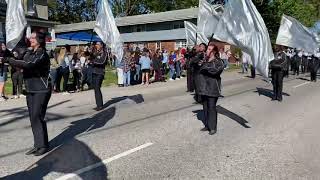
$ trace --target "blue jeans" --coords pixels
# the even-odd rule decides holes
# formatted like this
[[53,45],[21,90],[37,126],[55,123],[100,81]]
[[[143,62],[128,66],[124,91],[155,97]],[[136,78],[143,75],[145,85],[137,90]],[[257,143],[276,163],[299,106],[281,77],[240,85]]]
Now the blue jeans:
[[130,86],[130,78],[131,74],[130,76],[130,71],[126,72],[124,72],[124,84],[123,82],[124,86]]
[[174,65],[169,65],[170,70],[169,73],[170,78],[173,79],[173,77],[175,73],[175,69]]
[[180,78],[181,74],[181,63],[180,62],[176,62],[176,78]]
[[242,63],[242,73],[247,72],[248,72],[248,63]]
[[228,59],[223,59],[225,65],[225,69],[228,69],[229,67],[229,63]]

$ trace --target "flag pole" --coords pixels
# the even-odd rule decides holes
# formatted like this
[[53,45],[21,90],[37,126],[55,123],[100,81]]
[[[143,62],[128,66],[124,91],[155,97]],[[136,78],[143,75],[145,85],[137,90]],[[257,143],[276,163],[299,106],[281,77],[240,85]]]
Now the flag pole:
[[197,45],[198,33],[196,31],[196,35],[195,46]]
[[213,32],[209,40],[208,45],[209,46],[211,41],[213,41],[213,38],[214,34]]

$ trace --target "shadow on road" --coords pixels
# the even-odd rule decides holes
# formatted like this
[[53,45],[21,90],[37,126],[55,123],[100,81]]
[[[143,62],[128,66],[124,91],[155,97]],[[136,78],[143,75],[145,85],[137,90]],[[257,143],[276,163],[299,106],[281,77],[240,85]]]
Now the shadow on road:
[[[47,175],[52,172],[57,172],[65,174],[73,172],[77,170],[102,161],[98,158],[86,144],[76,139],[77,135],[78,135],[97,129],[101,128],[106,125],[106,123],[114,117],[116,111],[115,107],[112,107],[99,113],[90,118],[87,118],[71,122],[69,126],[65,128],[63,132],[54,138],[49,142],[50,146],[51,152],[44,157],[33,165],[32,168],[28,168],[28,170],[24,171],[5,177],[5,179],[24,179],[41,180]],[[83,179],[107,179],[107,171],[105,167],[101,167],[79,176]],[[88,177],[81,177],[86,176]]]
[[127,99],[133,100],[136,104],[139,104],[144,102],[144,98],[143,97],[141,94],[136,94],[138,95],[129,96],[125,96],[121,97],[113,98],[109,101],[103,105],[104,110],[106,108],[107,108],[112,105]]
[[301,77],[300,78],[296,78],[298,79],[306,81],[310,81],[310,79],[305,78]]
[[[2,118],[6,118],[7,117],[6,115],[15,116],[15,117],[12,118],[8,120],[1,123],[0,122],[0,127],[3,126],[16,122],[25,118],[29,116],[28,112],[27,107],[18,107],[20,108],[15,108],[11,109],[1,110],[0,112],[7,112],[5,113],[7,114],[0,117]],[[63,116],[55,113],[53,113],[47,112],[46,117],[47,120],[48,118],[48,121],[53,121],[65,118],[67,118]],[[72,100],[66,100],[61,102],[60,102],[56,104],[48,106],[48,109],[50,109],[69,102]]]
[[[23,171],[10,175],[0,178],[6,180],[43,180],[48,174],[53,172],[66,174],[74,172],[85,167],[98,163],[102,161],[86,144],[78,140],[75,139],[63,145],[51,152],[46,156],[41,159],[24,171]],[[107,179],[108,173],[106,166],[100,166],[92,170],[78,175],[81,179],[86,180],[92,179],[99,180],[103,180]]]
[[[273,98],[274,95],[272,90],[268,89],[261,88],[257,88],[257,91],[254,91],[254,92],[259,94],[259,96],[262,95],[267,96],[265,97]],[[282,94],[285,96],[289,96],[291,95],[283,92]]]
[[[238,115],[219,105],[218,104],[217,109],[218,113],[227,117],[236,122],[245,128],[252,128],[246,124],[249,122],[242,117]],[[195,110],[197,111],[193,111],[193,113],[197,114],[197,119],[203,122],[204,122],[204,114],[203,110]],[[219,122],[219,119],[218,120]]]
[[[47,175],[52,172],[56,172],[65,174],[73,172],[96,163],[101,162],[101,159],[93,153],[91,149],[84,143],[80,141],[75,137],[85,134],[103,127],[116,115],[116,107],[111,107],[98,113],[91,117],[71,122],[69,126],[64,129],[62,133],[57,136],[50,141],[50,152],[31,167],[26,170],[4,177],[4,179],[31,180],[42,180]],[[105,165],[88,172],[78,175],[83,179],[107,179],[107,170]],[[142,95],[136,95],[134,96],[129,96],[116,98],[106,103],[105,107],[111,106],[113,104],[126,99],[131,99],[137,103],[142,103],[144,100]],[[0,156],[1,158],[23,152],[27,149],[23,149],[15,152]]]

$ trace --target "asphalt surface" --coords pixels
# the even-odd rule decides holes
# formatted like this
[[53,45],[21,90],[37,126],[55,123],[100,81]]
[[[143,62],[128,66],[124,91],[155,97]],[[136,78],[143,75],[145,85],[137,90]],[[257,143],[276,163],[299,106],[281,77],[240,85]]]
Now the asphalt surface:
[[185,80],[163,83],[153,84],[148,87],[137,86],[126,88],[103,88],[104,98],[106,102],[105,109],[101,112],[97,113],[92,110],[94,106],[93,92],[89,91],[65,96],[58,94],[51,98],[47,115],[48,127],[51,151],[42,157],[27,156],[23,154],[34,144],[26,109],[25,100],[13,100],[0,104],[0,179],[60,179],[209,179],[284,179],[301,180],[320,179],[320,141],[319,120],[320,84],[307,81],[310,77],[304,76],[300,79],[294,76],[285,79],[284,88],[285,95],[282,103],[271,101],[271,85],[262,80],[259,76],[254,80],[234,72],[226,72],[223,76],[223,93],[225,97],[219,100],[218,134],[211,136],[199,130],[203,127],[201,120],[202,116],[201,105],[195,104],[192,95],[186,93]]

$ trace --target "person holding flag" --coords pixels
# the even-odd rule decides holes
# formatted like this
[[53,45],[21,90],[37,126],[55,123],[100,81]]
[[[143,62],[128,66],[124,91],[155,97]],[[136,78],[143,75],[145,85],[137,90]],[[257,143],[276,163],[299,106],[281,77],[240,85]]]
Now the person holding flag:
[[280,55],[284,53],[282,52],[283,53],[279,53],[276,59],[270,62],[271,73],[273,88],[273,95],[272,100],[277,100],[281,102],[282,100],[282,99],[283,79],[287,69],[287,60],[284,56]]
[[34,154],[35,156],[39,156],[47,152],[49,146],[48,139],[47,126],[45,121],[45,117],[47,109],[47,106],[51,96],[52,88],[51,81],[49,76],[50,66],[50,61],[49,56],[46,51],[45,37],[46,37],[45,33],[36,31],[37,32],[33,32],[29,40],[30,42],[30,46],[24,56],[21,51],[20,55],[23,59],[17,59],[11,58],[9,62],[11,66],[16,67],[23,69],[23,75],[26,89],[27,93],[27,102],[31,124],[32,129],[34,138],[34,146],[31,150],[26,153],[26,155]]
[[201,97],[203,105],[204,118],[203,122],[205,127],[201,131],[209,131],[209,135],[214,135],[217,131],[217,110],[216,105],[219,97],[222,97],[221,92],[221,75],[224,69],[224,65],[223,61],[219,57],[219,51],[217,47],[210,43],[204,57],[198,63],[199,69],[199,74],[197,79],[198,83],[197,88],[197,92]]
[[44,121],[47,110],[47,106],[51,96],[51,85],[49,76],[50,66],[50,60],[45,48],[46,46],[45,40],[46,36],[44,32],[37,31],[33,32],[29,38],[29,47],[27,51],[25,47],[21,48],[19,43],[25,43],[25,39],[24,34],[27,23],[21,1],[6,0],[7,5],[6,20],[6,44],[9,50],[15,49],[19,58],[9,58],[7,60],[11,66],[23,69],[23,76],[27,93],[27,103],[31,125],[34,138],[34,147],[25,154],[28,155],[34,154],[36,156],[40,156],[47,152],[49,146],[47,128],[45,120]]
[[95,94],[96,106],[95,110],[97,111],[101,111],[103,108],[103,99],[101,89],[102,83],[104,79],[106,62],[107,62],[107,57],[106,53],[103,48],[103,46],[101,42],[94,42],[95,46],[94,51],[91,58],[92,60],[93,70],[92,77],[94,92]]

